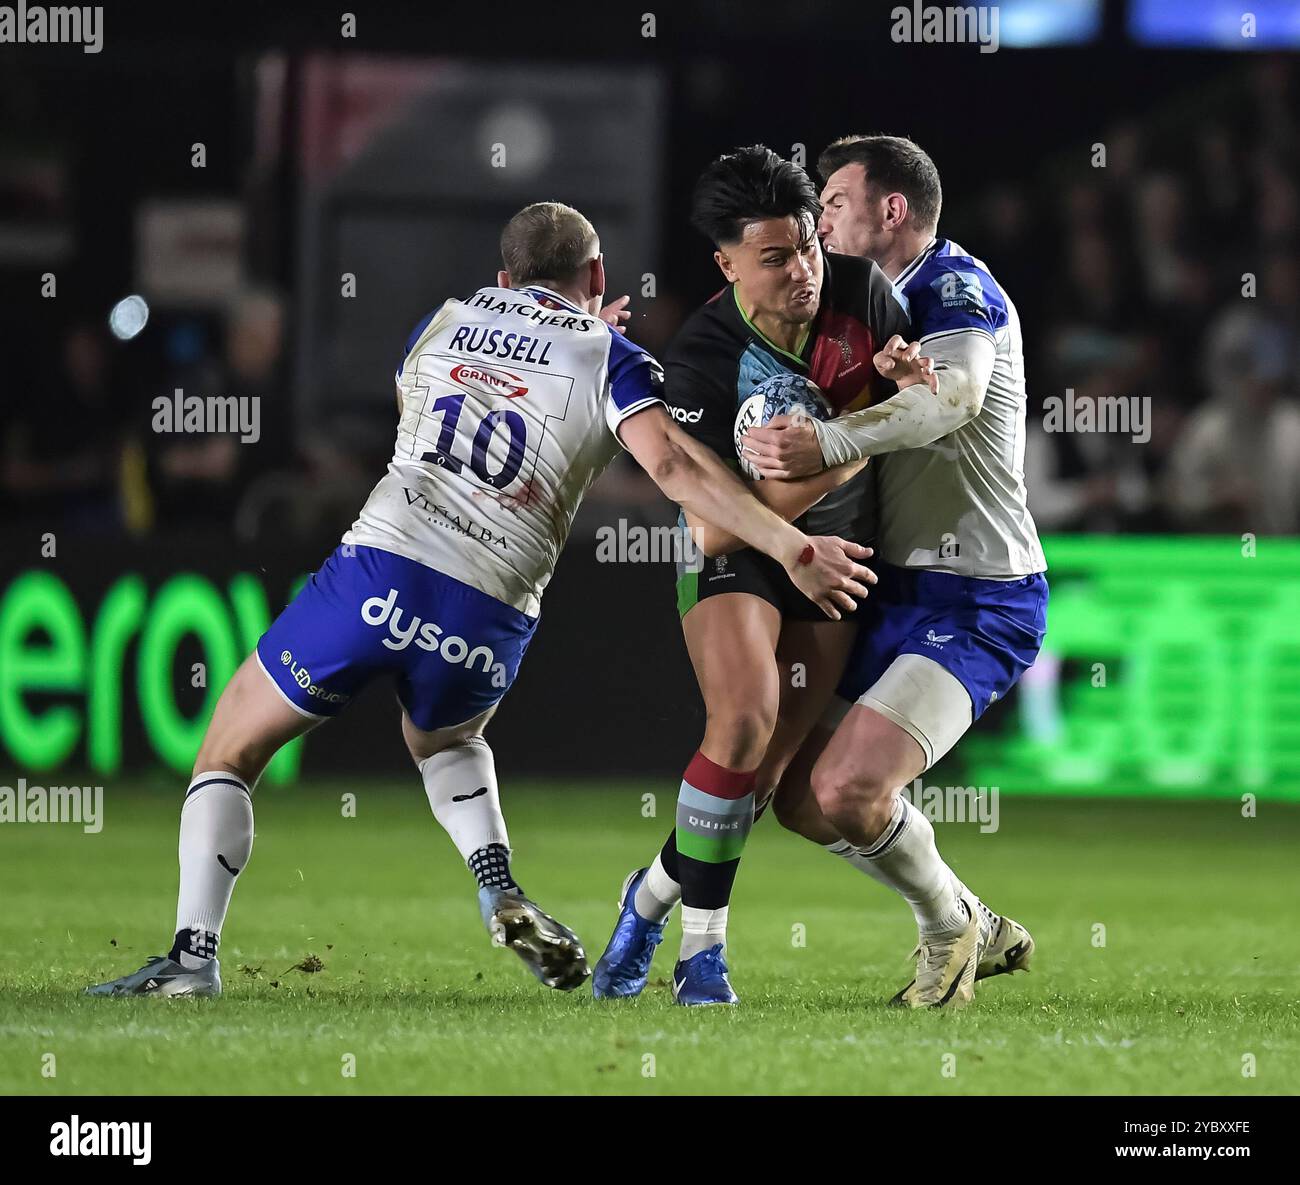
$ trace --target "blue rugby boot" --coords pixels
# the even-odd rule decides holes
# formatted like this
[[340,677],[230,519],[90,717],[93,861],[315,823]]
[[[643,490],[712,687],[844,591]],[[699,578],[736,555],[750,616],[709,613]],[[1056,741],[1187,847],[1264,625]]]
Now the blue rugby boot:
[[704,951],[676,964],[673,975],[673,993],[676,1004],[694,1006],[739,1003],[728,977],[728,969],[723,956],[723,945],[719,943]]
[[635,997],[645,988],[654,951],[663,938],[664,925],[642,918],[634,908],[635,893],[649,869],[643,868],[632,872],[625,881],[619,899],[620,912],[611,938],[595,969],[592,982],[594,998]]

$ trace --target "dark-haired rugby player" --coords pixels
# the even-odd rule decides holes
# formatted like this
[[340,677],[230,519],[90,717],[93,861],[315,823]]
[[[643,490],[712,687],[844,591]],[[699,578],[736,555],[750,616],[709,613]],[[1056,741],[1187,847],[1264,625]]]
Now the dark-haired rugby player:
[[[642,990],[664,922],[680,897],[684,938],[673,978],[674,998],[682,1005],[736,1003],[723,955],[730,893],[756,805],[771,793],[785,765],[823,709],[841,674],[856,628],[847,620],[830,620],[796,591],[778,565],[687,511],[686,521],[708,559],[702,570],[679,573],[678,598],[685,640],[706,707],[705,736],[682,776],[675,828],[650,866],[633,872],[623,887],[615,932],[593,975],[596,996],[634,996]],[[875,264],[857,258],[827,258],[815,233],[821,205],[806,171],[760,145],[723,154],[706,169],[695,188],[691,222],[711,240],[727,287],[689,318],[665,356],[666,396],[671,415],[689,434],[734,464],[733,427],[739,405],[769,378],[794,375],[812,380],[837,414],[864,407],[896,390],[873,366],[873,357],[893,335],[909,335],[909,321],[890,282]],[[785,518],[807,514],[808,527],[864,542],[874,530],[863,460],[793,481],[759,481],[754,492]]]

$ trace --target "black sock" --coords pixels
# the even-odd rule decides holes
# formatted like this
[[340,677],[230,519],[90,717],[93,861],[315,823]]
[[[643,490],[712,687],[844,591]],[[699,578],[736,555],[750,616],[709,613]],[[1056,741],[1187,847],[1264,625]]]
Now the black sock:
[[179,963],[181,953],[200,959],[208,959],[216,956],[219,943],[219,935],[203,929],[195,928],[188,928],[176,932],[173,944],[167,956],[173,961]]
[[676,831],[674,827],[670,832],[666,841],[661,850],[659,857],[661,865],[665,873],[674,881],[680,885],[681,881],[679,863],[679,855],[676,844]]
[[522,896],[522,890],[511,875],[509,859],[510,855],[509,849],[502,844],[492,843],[477,850],[470,856],[467,862],[470,869],[474,874],[480,888],[494,888],[517,891]]
[[728,906],[740,862],[739,858],[719,863],[706,862],[679,854],[681,876],[677,878],[682,887],[682,905],[693,908],[715,910]]

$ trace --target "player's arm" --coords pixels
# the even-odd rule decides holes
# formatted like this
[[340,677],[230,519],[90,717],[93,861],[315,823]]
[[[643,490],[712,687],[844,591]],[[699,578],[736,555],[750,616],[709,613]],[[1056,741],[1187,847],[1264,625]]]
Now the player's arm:
[[824,424],[813,422],[825,464],[843,464],[849,460],[928,445],[968,423],[980,413],[994,365],[995,349],[991,336],[974,330],[946,334],[925,344],[907,342],[895,335],[873,359],[878,372],[898,383],[898,393],[876,405],[835,420],[827,432]]
[[[735,410],[734,393],[729,382],[732,364],[724,349],[703,348],[695,341],[678,341],[667,362],[664,391],[674,419],[682,430],[718,457],[732,457]],[[786,521],[793,521],[860,470],[860,464],[821,472],[793,481],[757,481],[747,487],[756,498]],[[708,556],[720,555],[747,546],[745,541],[719,524],[686,510],[686,520],[695,544]],[[721,360],[721,375],[713,372],[709,364]]]
[[680,505],[690,520],[709,522],[780,562],[795,584],[831,618],[839,621],[842,610],[855,609],[853,598],[867,596],[866,585],[875,582],[874,574],[854,561],[867,558],[871,550],[841,539],[809,537],[753,496],[743,482],[721,462],[714,452],[675,426],[662,404],[654,404],[623,420],[618,427],[619,438],[668,498]]
[[[1005,309],[990,276],[988,291],[973,291],[955,281],[951,293],[931,285],[915,293],[909,310],[875,264],[869,278],[869,318],[876,340],[888,343],[874,358],[877,373],[887,383],[870,407],[826,422],[810,420],[797,425],[780,416],[764,429],[751,429],[747,438],[762,455],[755,465],[764,476],[792,477],[817,472],[820,467],[930,444],[975,418],[981,410],[995,358],[994,332],[1006,321]],[[906,343],[918,335],[930,364],[921,364],[917,351]]]
[[921,344],[895,337],[873,358],[879,373],[898,382],[897,393],[870,407],[823,422],[805,416],[798,424],[789,417],[775,417],[767,427],[750,429],[746,438],[754,453],[753,464],[764,477],[789,478],[818,472],[823,466],[837,466],[872,456],[928,445],[976,418],[981,409],[996,357],[992,337],[977,331],[948,334],[925,344],[926,356],[920,356]]
[[834,464],[930,444],[974,419],[982,408],[995,359],[995,343],[986,333],[973,330],[943,335],[924,344],[929,363],[919,355],[923,346],[894,337],[874,358],[878,371],[900,383],[898,393],[876,405],[826,423],[813,421],[825,463]]
[[[824,497],[857,475],[867,464],[868,458],[845,465],[833,467],[807,477],[788,480],[766,480],[748,484],[748,489],[756,498],[786,521],[792,521],[808,511]],[[688,514],[687,521],[696,545],[708,556],[722,555],[739,549],[747,545],[741,538],[705,521]]]

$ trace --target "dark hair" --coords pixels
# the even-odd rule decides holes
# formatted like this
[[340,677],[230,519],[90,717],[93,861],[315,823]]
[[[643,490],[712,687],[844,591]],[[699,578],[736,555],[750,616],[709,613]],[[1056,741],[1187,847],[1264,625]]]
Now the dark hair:
[[784,159],[763,145],[754,145],[735,149],[717,158],[702,173],[695,186],[692,201],[691,223],[716,245],[738,242],[742,238],[745,224],[760,219],[794,217],[802,224],[810,220],[813,235],[821,210],[816,187],[804,169]]
[[910,213],[919,229],[934,229],[938,223],[942,202],[942,191],[938,170],[927,153],[909,138],[883,135],[863,136],[846,136],[833,142],[819,156],[817,168],[823,183],[834,173],[848,164],[857,163],[863,165],[867,182],[889,192],[900,192],[906,197]]
[[597,235],[590,221],[577,210],[562,203],[550,201],[535,203],[524,208],[512,217],[501,234],[500,245],[502,260],[513,284],[520,286],[543,281],[565,282],[573,278],[580,268],[594,257]]

